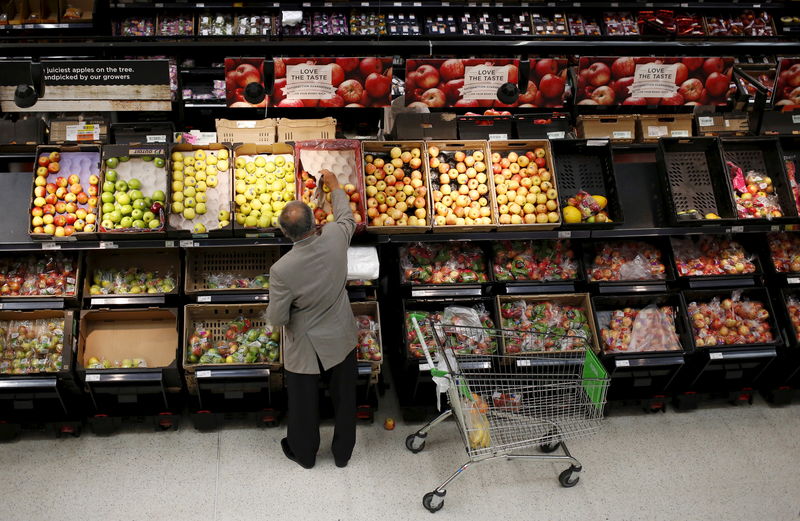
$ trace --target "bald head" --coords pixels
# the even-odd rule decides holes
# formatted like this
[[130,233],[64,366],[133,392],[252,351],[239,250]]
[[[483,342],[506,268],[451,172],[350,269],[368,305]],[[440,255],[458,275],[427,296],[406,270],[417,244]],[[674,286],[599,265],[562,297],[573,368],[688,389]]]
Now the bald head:
[[279,225],[284,234],[293,241],[298,241],[311,231],[314,227],[313,213],[310,207],[301,201],[291,201],[283,208],[279,217]]

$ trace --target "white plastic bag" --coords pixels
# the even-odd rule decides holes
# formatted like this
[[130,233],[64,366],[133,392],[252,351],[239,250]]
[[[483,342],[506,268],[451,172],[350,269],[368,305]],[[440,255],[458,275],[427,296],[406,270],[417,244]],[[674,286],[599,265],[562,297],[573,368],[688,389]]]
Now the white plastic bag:
[[380,264],[376,247],[372,246],[352,246],[348,248],[347,256],[348,262],[348,280],[375,280],[379,278]]

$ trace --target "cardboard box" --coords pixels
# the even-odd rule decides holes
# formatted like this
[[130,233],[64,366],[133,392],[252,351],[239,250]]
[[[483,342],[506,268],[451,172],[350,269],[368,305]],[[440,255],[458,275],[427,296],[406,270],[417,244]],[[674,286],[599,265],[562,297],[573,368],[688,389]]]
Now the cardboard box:
[[296,120],[284,118],[279,119],[277,125],[277,142],[284,143],[320,139],[335,139],[337,122],[335,118],[328,117],[320,119],[310,119]]
[[693,118],[691,114],[651,115],[643,115],[638,116],[638,136],[640,141],[646,143],[657,142],[660,137],[693,137],[693,131],[692,124]]
[[226,292],[245,293],[268,293],[268,289],[258,288],[209,288],[207,280],[207,274],[226,273],[238,277],[251,279],[260,275],[268,274],[271,267],[280,257],[280,246],[252,247],[248,246],[236,248],[226,247],[204,248],[190,248],[186,250],[186,265],[184,285],[184,292],[188,295]]
[[81,368],[85,368],[90,358],[117,360],[140,358],[145,360],[148,369],[176,367],[176,354],[179,342],[177,308],[165,308],[163,309],[105,309],[81,311],[77,362]]
[[393,139],[407,140],[450,139],[458,139],[457,119],[457,115],[450,113],[399,113],[396,117],[393,129],[391,134]]
[[577,122],[578,134],[580,138],[591,139],[608,139],[616,143],[630,143],[634,142],[636,135],[636,115],[610,115],[606,116],[596,115],[584,115],[578,117]]
[[89,143],[94,143],[103,144],[108,143],[108,135],[109,123],[108,118],[97,116],[62,118],[50,121],[50,132],[49,143],[54,144]]
[[134,267],[141,271],[157,272],[161,276],[171,274],[175,281],[175,288],[168,293],[159,292],[151,293],[144,292],[139,294],[111,293],[111,295],[125,295],[129,297],[161,295],[177,295],[180,289],[181,275],[181,267],[179,250],[173,249],[131,250],[117,251],[94,250],[88,251],[86,257],[86,271],[87,275],[84,280],[83,293],[84,298],[103,295],[99,294],[92,295],[90,290],[94,282],[94,276],[97,271],[112,269],[124,270]]
[[219,142],[232,145],[240,144],[270,145],[276,142],[277,132],[277,119],[254,120],[238,121],[223,119],[216,119],[216,129]]
[[747,113],[733,113],[696,113],[697,129],[698,136],[744,136],[749,135],[749,119]]

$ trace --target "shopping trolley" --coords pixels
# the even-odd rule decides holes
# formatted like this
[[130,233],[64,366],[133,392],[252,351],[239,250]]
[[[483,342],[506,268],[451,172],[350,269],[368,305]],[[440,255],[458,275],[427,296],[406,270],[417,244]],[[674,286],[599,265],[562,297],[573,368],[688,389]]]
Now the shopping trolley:
[[[406,437],[406,448],[414,453],[422,452],[429,431],[453,414],[470,459],[433,491],[424,495],[423,504],[431,513],[443,508],[446,487],[472,465],[498,458],[565,462],[571,465],[558,476],[563,488],[577,485],[582,467],[579,461],[571,455],[564,441],[594,434],[602,421],[609,377],[591,348],[591,339],[565,336],[559,337],[528,332],[445,325],[430,323],[437,349],[437,361],[434,361],[416,318],[411,318],[435,381],[446,385],[450,408],[416,432]],[[528,351],[542,351],[511,356],[458,354],[466,339],[476,339],[495,347],[502,343],[522,346]],[[525,454],[520,452],[537,446],[544,454]],[[552,454],[560,447],[564,454]]]

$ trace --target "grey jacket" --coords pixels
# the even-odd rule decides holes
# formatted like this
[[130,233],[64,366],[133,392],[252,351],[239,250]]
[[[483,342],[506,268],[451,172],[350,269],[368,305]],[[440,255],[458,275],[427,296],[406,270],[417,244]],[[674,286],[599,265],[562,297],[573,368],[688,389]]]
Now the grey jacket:
[[336,189],[331,194],[335,221],[325,225],[320,233],[295,243],[292,249],[271,267],[267,322],[274,326],[285,326],[284,347],[284,366],[287,371],[305,374],[319,374],[317,356],[326,370],[342,362],[347,355],[355,349],[357,341],[357,329],[346,289],[347,267],[347,250],[356,226],[349,204],[349,199],[342,189]]

